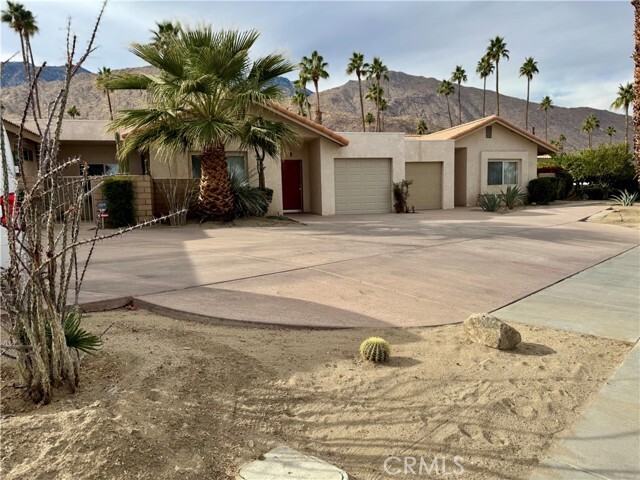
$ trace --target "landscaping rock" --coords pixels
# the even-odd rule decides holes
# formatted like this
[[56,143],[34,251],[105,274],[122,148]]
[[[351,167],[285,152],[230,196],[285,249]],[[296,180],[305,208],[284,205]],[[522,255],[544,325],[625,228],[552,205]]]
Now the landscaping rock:
[[474,314],[464,321],[463,326],[467,337],[473,341],[487,346],[493,348],[504,350],[510,350],[515,348],[521,341],[521,335],[516,329],[498,319],[497,317],[487,314]]

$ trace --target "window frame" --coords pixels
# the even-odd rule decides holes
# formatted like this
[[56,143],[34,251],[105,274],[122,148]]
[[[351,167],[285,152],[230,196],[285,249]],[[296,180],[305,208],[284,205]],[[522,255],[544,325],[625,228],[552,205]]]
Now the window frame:
[[[503,186],[518,185],[520,176],[520,161],[516,159],[487,159],[487,175],[486,179],[487,183],[487,186],[493,187],[498,186]],[[490,176],[491,172],[490,166],[492,163],[501,164],[501,183],[492,183]],[[506,171],[508,164],[515,164],[515,183],[505,183]]]

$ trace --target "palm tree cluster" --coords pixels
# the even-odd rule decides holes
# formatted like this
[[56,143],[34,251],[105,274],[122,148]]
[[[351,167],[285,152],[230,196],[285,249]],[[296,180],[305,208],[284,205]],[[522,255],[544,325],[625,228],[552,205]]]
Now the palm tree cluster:
[[[36,77],[35,63],[30,38],[38,32],[38,27],[36,23],[35,17],[32,12],[24,8],[22,4],[16,2],[8,1],[6,9],[1,11],[2,22],[7,24],[19,35],[24,66],[27,80],[30,86],[34,81]],[[39,95],[38,85],[35,81],[34,89],[35,105],[33,105],[38,114],[38,118],[42,118]]]
[[629,145],[629,106],[633,104],[634,100],[634,95],[633,86],[630,82],[624,85],[620,84],[618,88],[617,96],[613,103],[611,104],[611,108],[618,109],[623,109],[625,113],[625,144]]
[[[293,70],[296,66],[275,52],[252,60],[249,53],[260,35],[257,31],[214,30],[209,26],[192,29],[179,27],[167,34],[160,34],[157,40],[147,44],[133,43],[130,49],[135,55],[158,70],[156,75],[125,74],[112,75],[106,86],[110,89],[143,89],[147,91],[148,108],[121,111],[111,124],[112,131],[124,129],[127,133],[119,153],[124,158],[134,151],[148,151],[152,149],[159,155],[172,155],[192,151],[201,151],[201,175],[198,201],[201,213],[205,218],[228,219],[233,215],[233,200],[226,158],[225,147],[231,140],[255,147],[259,164],[266,154],[275,155],[283,137],[293,136],[293,132],[274,122],[270,122],[254,114],[257,107],[264,107],[284,96],[283,90],[274,81],[277,77]],[[258,165],[260,183],[264,183],[263,169]]]
[[317,50],[312,52],[311,57],[304,56],[299,64],[300,72],[300,82],[304,79],[313,82],[316,94],[316,105],[315,120],[317,124],[322,124],[322,113],[320,103],[319,86],[319,80],[329,78],[329,75],[327,71],[328,63],[324,61],[323,56],[319,54]]

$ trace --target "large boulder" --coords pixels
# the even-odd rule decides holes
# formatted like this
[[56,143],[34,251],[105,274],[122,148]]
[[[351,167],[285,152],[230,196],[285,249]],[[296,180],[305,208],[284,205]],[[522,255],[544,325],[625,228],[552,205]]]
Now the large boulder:
[[489,347],[504,350],[510,350],[515,348],[521,341],[521,335],[516,329],[505,323],[494,316],[489,314],[473,314],[467,319],[463,323],[464,330],[468,338],[477,343],[485,345]]

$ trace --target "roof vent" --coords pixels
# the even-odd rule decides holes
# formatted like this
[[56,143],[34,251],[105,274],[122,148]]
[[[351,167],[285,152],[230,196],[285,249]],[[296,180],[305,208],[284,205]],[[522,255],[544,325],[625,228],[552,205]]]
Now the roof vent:
[[486,126],[485,131],[486,138],[492,138],[492,126],[490,125],[491,126]]

